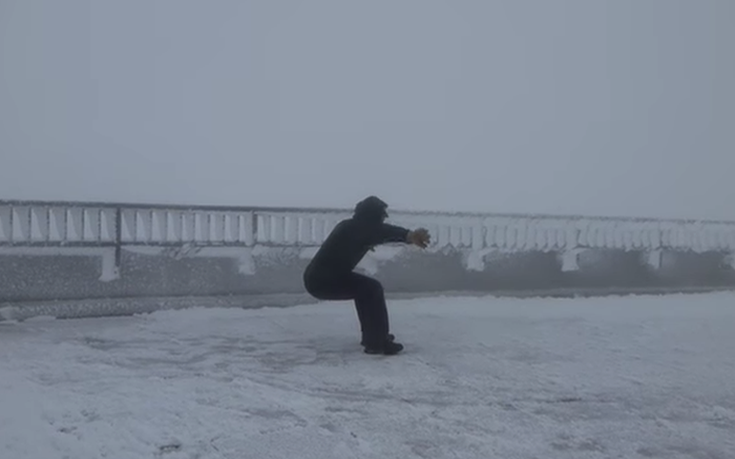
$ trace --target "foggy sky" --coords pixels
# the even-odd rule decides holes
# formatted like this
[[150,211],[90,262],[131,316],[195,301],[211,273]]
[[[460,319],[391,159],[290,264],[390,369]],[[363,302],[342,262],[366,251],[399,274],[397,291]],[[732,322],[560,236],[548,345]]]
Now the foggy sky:
[[591,214],[735,219],[735,2],[730,0],[599,0],[353,1],[135,0],[117,1],[0,0],[0,199],[68,199],[210,204],[346,207],[368,194],[378,194],[395,208]]

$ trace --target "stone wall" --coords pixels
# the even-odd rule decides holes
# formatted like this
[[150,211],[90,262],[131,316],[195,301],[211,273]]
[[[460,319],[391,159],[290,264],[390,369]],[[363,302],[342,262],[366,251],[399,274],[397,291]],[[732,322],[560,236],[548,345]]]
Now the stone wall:
[[[118,276],[110,280],[104,278],[103,255],[76,254],[30,255],[0,255],[0,302],[11,302],[100,298],[241,295],[245,294],[304,293],[301,274],[314,250],[286,247],[256,248],[250,249],[219,249],[210,253],[205,249],[196,254],[175,256],[162,250],[122,250]],[[387,291],[409,293],[455,291],[479,292],[552,290],[559,289],[694,287],[735,287],[735,272],[724,254],[716,252],[692,253],[662,252],[660,267],[649,264],[644,253],[618,250],[584,251],[578,254],[578,268],[564,271],[562,256],[554,252],[487,253],[481,258],[483,269],[468,269],[468,258],[475,255],[469,250],[449,249],[423,252],[413,248],[400,249],[388,247],[367,255],[358,269],[381,280]]]

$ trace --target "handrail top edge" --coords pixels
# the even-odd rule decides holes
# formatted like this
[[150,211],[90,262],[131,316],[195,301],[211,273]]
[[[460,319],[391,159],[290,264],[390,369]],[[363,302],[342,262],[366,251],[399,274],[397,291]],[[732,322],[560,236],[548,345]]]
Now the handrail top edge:
[[[112,209],[131,210],[140,209],[182,211],[239,212],[307,213],[324,213],[339,214],[352,213],[352,209],[344,208],[312,207],[241,206],[225,205],[198,205],[147,203],[84,201],[54,201],[32,200],[0,200],[0,206],[19,207],[56,207]],[[463,211],[413,210],[396,208],[391,210],[391,214],[402,215],[477,218],[541,219],[550,220],[567,220],[619,221],[643,223],[716,224],[735,225],[735,220],[639,217],[591,215],[528,213],[487,212]]]

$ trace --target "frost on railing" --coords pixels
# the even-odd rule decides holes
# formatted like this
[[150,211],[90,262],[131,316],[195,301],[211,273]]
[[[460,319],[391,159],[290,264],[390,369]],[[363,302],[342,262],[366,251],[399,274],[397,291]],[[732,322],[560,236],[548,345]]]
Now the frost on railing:
[[257,231],[256,243],[273,246],[292,246],[299,247],[320,245],[341,219],[345,218],[349,214],[333,213],[301,212],[256,211],[257,221],[256,225]]
[[[301,260],[311,258],[338,222],[352,214],[349,210],[321,209],[284,209],[241,207],[168,206],[162,205],[0,201],[0,255],[41,256],[100,256],[102,261],[100,279],[104,281],[118,279],[121,265],[130,253],[174,258],[207,257],[235,259],[241,274],[254,274],[260,266],[289,264],[295,255]],[[721,257],[703,257],[735,266],[735,222],[700,221],[522,215],[390,211],[390,223],[410,228],[426,227],[433,237],[427,252],[437,257],[447,255],[453,260],[458,254],[467,270],[484,271],[486,263],[508,259],[507,254],[532,253],[546,253],[544,263],[554,256],[562,272],[574,271],[594,260],[619,260],[617,254],[608,258],[607,250],[634,252],[640,261],[656,268],[680,258],[668,255],[667,251],[700,253],[719,252]],[[398,246],[381,248],[365,257],[363,268],[373,272],[383,263],[399,254],[409,254],[418,250]],[[580,257],[587,250],[600,251],[592,257]]]
[[[338,222],[350,215],[350,211],[297,209],[217,208],[202,207],[86,204],[82,203],[0,202],[0,244],[18,246],[132,245],[169,246],[191,245],[252,247],[257,245],[272,246],[313,247],[320,245]],[[486,253],[490,251],[513,252],[527,251],[560,252],[588,249],[608,249],[648,252],[665,249],[699,252],[735,250],[735,222],[705,222],[668,220],[541,216],[431,213],[393,211],[390,216],[392,223],[412,228],[424,226],[432,233],[432,250],[459,249]]]
[[98,208],[90,207],[83,208],[72,206],[20,206],[0,205],[0,243],[16,245],[102,245],[114,243],[116,239],[115,232],[115,209],[102,207]]
[[116,209],[103,206],[98,207],[90,206],[83,207],[59,204],[53,205],[35,204],[15,205],[0,203],[0,253],[26,255],[55,255],[60,254],[82,256],[100,256],[102,260],[102,272],[99,279],[105,281],[117,278],[118,272],[117,253],[113,248],[117,243],[115,218]]
[[[432,233],[431,251],[454,249],[471,252],[467,259],[468,268],[483,269],[481,259],[490,252],[558,252],[564,271],[577,269],[577,255],[585,249],[635,251],[642,252],[645,259],[650,263],[660,259],[660,251],[665,249],[698,252],[735,250],[735,224],[730,223],[574,217],[454,215],[435,213],[392,212],[391,223],[412,228],[424,226]],[[318,245],[339,220],[349,214],[284,212],[270,211],[258,214],[258,234],[257,243],[274,246],[303,246]]]
[[578,242],[578,231],[575,227],[564,222],[551,219],[544,220],[532,218],[513,218],[492,217],[484,219],[483,228],[485,233],[484,242],[484,247],[505,251],[538,251],[545,252],[561,250],[576,247]]
[[178,210],[134,208],[125,208],[120,210],[119,222],[120,226],[120,243],[127,244],[158,245],[162,246],[187,244],[218,245],[252,245],[254,240],[253,213],[245,211],[241,212],[232,211]]

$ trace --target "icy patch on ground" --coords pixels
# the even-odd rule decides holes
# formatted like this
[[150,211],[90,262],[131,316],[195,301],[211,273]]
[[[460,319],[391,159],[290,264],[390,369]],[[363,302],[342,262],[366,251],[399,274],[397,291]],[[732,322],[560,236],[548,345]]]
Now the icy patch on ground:
[[283,309],[200,309],[160,312],[135,317],[69,320],[40,320],[0,324],[0,454],[3,459],[72,458],[76,459],[313,458],[572,458],[731,458],[735,447],[735,358],[735,294],[591,299],[536,299],[440,298],[391,302],[392,329],[407,346],[407,353],[393,358],[367,356],[359,351],[355,312],[349,303],[331,303]]

